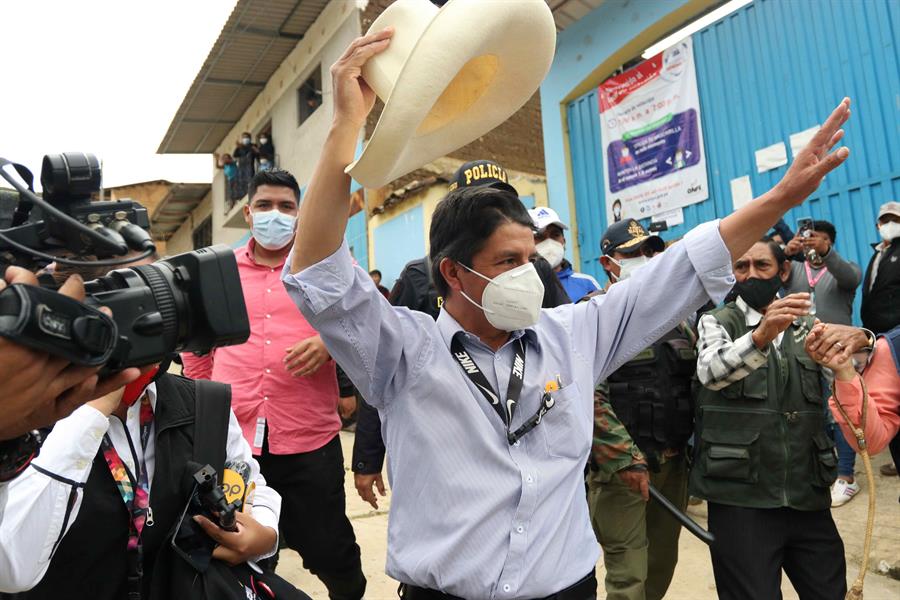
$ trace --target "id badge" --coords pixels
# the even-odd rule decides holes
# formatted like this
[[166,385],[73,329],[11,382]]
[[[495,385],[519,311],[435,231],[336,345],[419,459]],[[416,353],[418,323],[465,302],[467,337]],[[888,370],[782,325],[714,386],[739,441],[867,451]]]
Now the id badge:
[[266,421],[265,417],[258,417],[257,420],[255,433],[253,443],[254,448],[261,449],[263,445],[265,433],[266,425]]

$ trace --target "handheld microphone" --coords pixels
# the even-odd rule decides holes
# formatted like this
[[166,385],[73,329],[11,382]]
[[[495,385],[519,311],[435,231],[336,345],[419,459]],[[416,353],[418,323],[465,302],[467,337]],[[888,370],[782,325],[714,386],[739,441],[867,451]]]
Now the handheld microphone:
[[221,486],[228,504],[234,504],[239,507],[242,507],[246,500],[248,486],[250,483],[251,469],[249,464],[244,461],[226,461],[224,469]]

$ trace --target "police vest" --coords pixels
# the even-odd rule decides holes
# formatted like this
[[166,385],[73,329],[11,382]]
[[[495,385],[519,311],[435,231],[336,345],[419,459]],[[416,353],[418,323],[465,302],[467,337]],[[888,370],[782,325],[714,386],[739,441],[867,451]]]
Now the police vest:
[[696,358],[693,341],[685,326],[679,326],[608,377],[609,395],[610,402],[617,416],[641,451],[650,457],[667,449],[682,449],[693,432],[693,405],[691,385],[696,368]]
[[[804,347],[806,335],[813,325],[812,317],[804,317],[798,326],[791,326],[785,331],[779,349],[770,348],[766,363],[742,379],[718,391],[700,386],[697,396],[696,439],[689,489],[692,495],[723,504],[752,508],[771,508],[788,507],[800,510],[827,510],[830,506],[830,487],[837,475],[837,460],[834,444],[825,431],[825,411],[820,368],[807,354]],[[750,332],[743,314],[733,301],[711,313],[735,341]]]

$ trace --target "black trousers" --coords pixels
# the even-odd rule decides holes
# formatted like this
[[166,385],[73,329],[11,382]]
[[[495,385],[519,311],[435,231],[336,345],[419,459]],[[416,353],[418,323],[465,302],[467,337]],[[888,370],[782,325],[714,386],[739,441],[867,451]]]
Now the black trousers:
[[709,528],[716,538],[710,549],[718,595],[721,600],[781,600],[781,574],[782,568],[802,600],[843,600],[847,591],[844,547],[829,510],[817,511],[801,511],[789,508],[763,509],[738,507],[708,502]]
[[258,458],[262,473],[268,484],[282,496],[280,527],[286,545],[300,554],[304,567],[319,578],[327,588],[331,600],[359,600],[365,592],[366,581],[361,568],[360,549],[356,542],[354,531],[346,514],[343,458],[340,436],[336,435],[331,441],[315,451],[288,455],[274,455],[269,452],[267,436],[264,441],[262,453]]

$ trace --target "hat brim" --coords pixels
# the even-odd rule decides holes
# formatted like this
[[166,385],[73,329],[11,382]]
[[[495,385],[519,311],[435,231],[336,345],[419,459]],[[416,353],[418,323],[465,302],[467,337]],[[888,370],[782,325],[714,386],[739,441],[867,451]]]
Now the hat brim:
[[[402,68],[371,137],[358,159],[345,170],[364,187],[378,188],[440,157],[457,150],[503,123],[533,96],[551,66],[555,49],[556,30],[550,9],[543,0],[530,0],[517,3],[514,11],[506,3],[475,0],[452,0],[439,10],[420,37]],[[459,72],[471,61],[484,57],[496,58],[496,69],[491,80],[477,98],[465,98],[469,104],[440,127],[423,132],[419,131],[435,104]]]
[[657,252],[661,252],[665,250],[665,242],[659,236],[649,235],[637,237],[614,247],[607,249],[605,253],[609,255],[617,251],[627,251],[634,252],[640,249],[645,245],[650,245],[651,249]]

